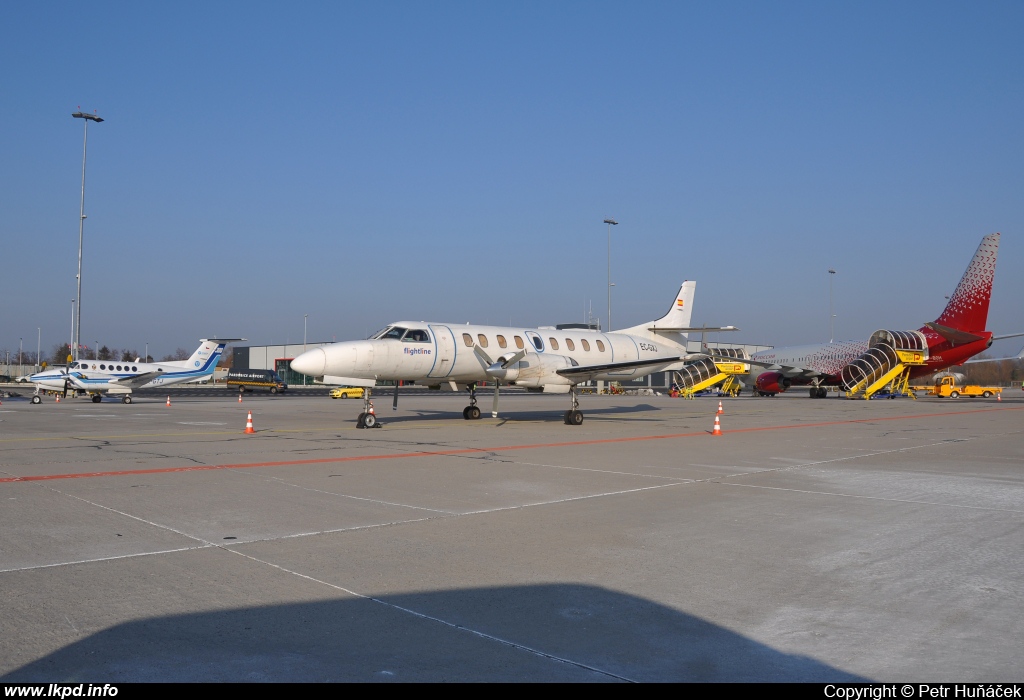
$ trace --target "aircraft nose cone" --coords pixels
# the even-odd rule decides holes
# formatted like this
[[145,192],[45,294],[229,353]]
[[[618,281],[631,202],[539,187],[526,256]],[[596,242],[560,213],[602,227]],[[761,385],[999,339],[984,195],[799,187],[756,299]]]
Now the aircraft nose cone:
[[326,363],[326,353],[320,348],[315,348],[299,355],[291,361],[290,365],[292,370],[308,376],[316,377],[324,374]]

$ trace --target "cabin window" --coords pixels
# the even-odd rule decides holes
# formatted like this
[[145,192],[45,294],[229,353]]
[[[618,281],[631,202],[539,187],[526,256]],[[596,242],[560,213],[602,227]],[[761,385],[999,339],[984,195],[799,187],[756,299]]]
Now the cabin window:
[[469,333],[463,333],[462,336],[466,347],[473,347],[474,343],[472,337]]
[[566,338],[565,343],[566,341],[567,349],[570,351],[574,351],[575,347],[573,341],[570,339]]
[[484,334],[478,334],[478,338],[479,344],[481,348],[488,348],[488,340]]
[[550,347],[554,350],[558,350],[559,348],[558,342],[555,338],[551,337],[550,339],[549,337],[549,343]]
[[122,367],[121,365],[117,365],[116,368],[117,371],[122,371]]
[[538,351],[543,351],[543,342],[541,338],[536,335],[529,336],[535,347]]
[[105,370],[106,368],[105,364],[101,364],[100,367],[101,370]]
[[403,342],[429,342],[429,337],[425,330],[412,329],[408,331],[403,338]]
[[585,339],[581,340],[581,342],[583,349],[583,350],[589,352],[590,350],[590,346],[589,342]]
[[131,371],[136,372],[138,371],[136,366],[132,366]]
[[498,334],[497,339],[497,340],[499,347],[503,349],[507,347],[507,342],[504,336]]
[[596,340],[596,344],[599,352],[605,352],[605,347],[604,343],[600,340]]
[[524,349],[524,342],[522,338],[520,336],[516,335],[514,338],[515,343],[518,349]]

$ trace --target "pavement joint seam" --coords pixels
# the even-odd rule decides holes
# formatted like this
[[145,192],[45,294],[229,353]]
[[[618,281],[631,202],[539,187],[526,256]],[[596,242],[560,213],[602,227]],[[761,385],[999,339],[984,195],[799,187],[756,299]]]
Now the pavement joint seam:
[[720,482],[720,485],[747,488],[783,491],[813,495],[822,495],[856,499],[874,500],[886,502],[927,505],[975,510],[1019,514],[1024,514],[1024,510],[967,505],[963,504],[934,502],[919,500],[890,498],[878,496],[798,489],[782,487],[776,487],[752,484]]
[[[203,544],[203,547],[184,548],[180,550],[213,548],[254,561],[281,571],[352,595],[426,620],[432,621],[457,630],[556,662],[562,663],[626,682],[636,682],[623,676],[576,661],[545,652],[528,646],[404,607],[330,583],[233,549],[220,543],[211,542],[197,536],[188,534],[169,526],[160,524],[89,500],[73,494],[69,494],[47,485],[39,485],[46,489],[84,502],[99,508],[160,528],[165,529]],[[647,487],[649,488],[662,488],[663,486]],[[50,565],[45,568],[51,568],[58,565]]]

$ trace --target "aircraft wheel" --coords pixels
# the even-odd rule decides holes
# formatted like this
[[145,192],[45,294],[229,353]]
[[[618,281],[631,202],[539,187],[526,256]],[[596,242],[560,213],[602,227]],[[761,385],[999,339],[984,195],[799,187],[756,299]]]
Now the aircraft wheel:
[[365,413],[361,413],[357,416],[356,427],[361,429],[365,427],[364,424],[364,419],[367,414]]
[[812,388],[810,389],[809,390],[809,396],[813,399],[820,398],[820,396],[817,388]]
[[960,393],[956,391],[952,391],[949,396],[953,399],[959,398],[960,394]]
[[469,420],[475,420],[480,419],[481,413],[480,409],[476,406],[470,406],[465,409],[464,414],[465,418]]
[[365,413],[362,418],[363,428],[373,428],[377,426],[377,420],[375,415],[371,413]]
[[95,403],[100,403],[101,401],[101,396],[99,395],[94,395],[92,398],[92,402]]
[[566,419],[567,424],[577,426],[582,424],[583,420],[583,415],[581,411],[575,410],[571,410],[567,412]]
[[134,401],[130,395],[124,395],[122,399],[122,403],[126,404],[130,404]]
[[41,402],[41,398],[37,395],[36,395],[32,397],[31,402],[33,404],[40,404]]

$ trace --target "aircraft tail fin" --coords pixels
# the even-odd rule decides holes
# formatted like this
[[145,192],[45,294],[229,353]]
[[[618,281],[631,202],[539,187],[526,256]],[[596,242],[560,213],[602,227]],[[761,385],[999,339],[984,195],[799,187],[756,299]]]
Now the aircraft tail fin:
[[228,343],[245,339],[203,339],[200,345],[188,360],[175,363],[191,370],[207,371],[211,372],[216,368],[224,349]]
[[935,323],[955,330],[969,332],[984,331],[986,326],[1000,237],[1000,233],[992,233],[983,238],[973,258],[944,310]]
[[688,280],[683,282],[666,314],[657,320],[648,322],[629,328],[623,329],[618,332],[651,337],[661,337],[685,345],[686,341],[686,334],[678,329],[689,328],[692,314],[692,310],[695,293],[695,281]]

